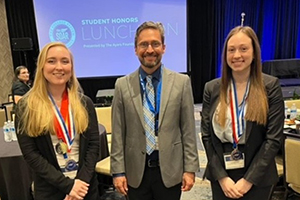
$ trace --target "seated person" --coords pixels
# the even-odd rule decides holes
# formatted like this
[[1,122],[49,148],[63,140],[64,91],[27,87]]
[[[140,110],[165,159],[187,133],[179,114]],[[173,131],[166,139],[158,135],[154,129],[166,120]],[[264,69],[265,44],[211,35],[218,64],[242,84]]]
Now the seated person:
[[24,66],[18,66],[15,70],[15,76],[14,81],[12,87],[12,96],[14,104],[14,105],[18,103],[18,102],[22,97],[25,94],[30,90],[29,79],[29,74],[28,69]]

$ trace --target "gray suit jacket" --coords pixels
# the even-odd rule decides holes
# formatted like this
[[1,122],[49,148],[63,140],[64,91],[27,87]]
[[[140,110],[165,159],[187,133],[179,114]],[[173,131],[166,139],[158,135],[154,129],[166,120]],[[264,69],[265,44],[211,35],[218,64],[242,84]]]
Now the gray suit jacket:
[[[260,186],[266,186],[274,184],[278,181],[278,177],[274,158],[280,148],[283,137],[284,107],[281,89],[277,78],[264,74],[263,76],[264,84],[266,89],[269,107],[267,126],[259,125],[254,122],[246,121],[246,133],[244,153],[245,155],[245,167],[243,177],[255,185]],[[201,127],[202,139],[208,159],[205,175],[210,181],[216,181],[224,177],[228,176],[227,172],[224,167],[223,150],[221,142],[214,133],[212,125],[212,118],[219,101],[220,86],[221,82],[220,79],[216,79],[209,82],[205,85],[205,90],[203,96],[202,118]]]
[[[196,172],[199,168],[197,149],[196,145],[194,113],[193,99],[190,81],[188,76],[177,73],[164,68],[162,72],[162,80],[161,103],[159,114],[158,138],[159,142],[159,159],[162,179],[166,187],[174,186],[182,181],[183,172]],[[124,77],[118,79],[115,85],[115,92],[112,107],[112,139],[111,162],[111,174],[126,173],[128,184],[132,187],[137,188],[141,183],[145,167],[146,157],[146,140],[144,126],[143,107],[141,93],[139,75],[138,70],[133,73]]]

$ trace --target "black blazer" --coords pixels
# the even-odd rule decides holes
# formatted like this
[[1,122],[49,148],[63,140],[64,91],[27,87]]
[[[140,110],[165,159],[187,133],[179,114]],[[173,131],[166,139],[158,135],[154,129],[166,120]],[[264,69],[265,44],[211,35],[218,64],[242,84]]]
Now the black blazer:
[[[245,165],[243,177],[250,182],[257,186],[268,186],[278,182],[278,176],[274,159],[279,149],[280,149],[283,138],[284,112],[284,105],[281,88],[278,79],[269,75],[263,74],[264,85],[266,89],[269,107],[268,117],[266,126],[260,125],[254,122],[247,121],[246,124],[245,143],[243,152],[245,155]],[[220,79],[216,79],[206,83],[203,98],[202,118],[201,127],[202,139],[206,152],[208,160],[206,171],[204,176],[211,181],[216,181],[224,177],[228,176],[228,171],[226,171],[223,156],[223,146],[221,142],[214,133],[212,126],[212,118],[219,101]]]
[[[26,161],[32,169],[34,173],[34,194],[36,200],[60,200],[65,198],[66,194],[69,194],[74,184],[74,180],[64,176],[60,169],[57,161],[50,134],[47,134],[36,137],[30,137],[26,134],[19,134],[17,129],[18,141],[23,155]],[[90,184],[88,193],[85,199],[89,199],[93,200],[98,198],[97,180],[95,172],[95,166],[98,159],[99,149],[99,135],[98,124],[95,110],[91,99],[85,96],[84,99],[89,117],[89,124],[87,130],[82,134],[80,134],[79,153],[79,168],[75,178],[86,182]],[[17,106],[15,123],[15,127],[18,127],[19,123],[19,114],[23,111]]]

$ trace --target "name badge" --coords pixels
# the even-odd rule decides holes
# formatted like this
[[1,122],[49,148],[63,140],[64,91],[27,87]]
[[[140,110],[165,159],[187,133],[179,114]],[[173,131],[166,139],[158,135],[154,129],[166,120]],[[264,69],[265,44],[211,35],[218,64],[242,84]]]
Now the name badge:
[[226,170],[235,169],[244,168],[245,164],[244,155],[244,153],[238,152],[233,152],[231,153],[224,153],[224,157],[225,167]]
[[155,150],[159,150],[158,141],[158,136],[155,136]]

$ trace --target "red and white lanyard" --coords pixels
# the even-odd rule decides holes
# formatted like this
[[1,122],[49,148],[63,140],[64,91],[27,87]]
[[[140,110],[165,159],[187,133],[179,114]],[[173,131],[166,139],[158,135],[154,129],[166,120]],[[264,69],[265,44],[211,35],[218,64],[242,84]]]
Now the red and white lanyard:
[[48,95],[53,105],[53,109],[56,117],[55,116],[54,123],[56,132],[58,139],[63,141],[63,142],[67,144],[68,150],[68,152],[70,152],[75,136],[75,127],[73,119],[73,113],[72,115],[71,105],[69,104],[68,95],[68,91],[66,90],[63,95],[60,111],[50,93]]
[[250,84],[250,79],[247,83],[246,89],[240,108],[238,104],[238,103],[236,87],[234,80],[232,79],[230,86],[229,92],[230,104],[231,118],[232,122],[233,142],[233,148],[237,148],[238,143],[241,137],[245,131],[245,118],[244,120],[245,115],[246,105],[246,101],[248,96]]

